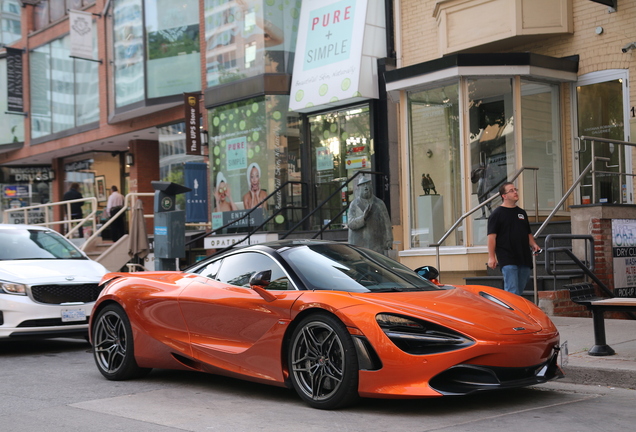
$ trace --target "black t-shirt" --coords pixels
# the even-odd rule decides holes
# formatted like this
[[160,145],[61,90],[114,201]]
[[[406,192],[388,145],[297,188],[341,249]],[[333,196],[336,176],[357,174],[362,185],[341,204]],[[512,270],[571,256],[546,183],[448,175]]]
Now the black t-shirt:
[[513,208],[499,206],[491,214],[488,221],[488,234],[496,234],[496,246],[495,251],[500,268],[506,265],[523,265],[532,267],[532,258],[528,236],[531,232],[527,214],[524,210],[516,206]]

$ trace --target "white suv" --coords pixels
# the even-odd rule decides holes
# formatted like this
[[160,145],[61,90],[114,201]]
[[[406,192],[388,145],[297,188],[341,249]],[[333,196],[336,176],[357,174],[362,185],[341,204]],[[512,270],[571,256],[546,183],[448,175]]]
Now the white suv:
[[59,233],[47,228],[31,225],[22,225],[0,224],[0,339],[11,338],[45,338],[87,335],[88,320],[96,299],[100,293],[99,283],[102,277],[107,271],[102,265],[90,259],[79,249]]

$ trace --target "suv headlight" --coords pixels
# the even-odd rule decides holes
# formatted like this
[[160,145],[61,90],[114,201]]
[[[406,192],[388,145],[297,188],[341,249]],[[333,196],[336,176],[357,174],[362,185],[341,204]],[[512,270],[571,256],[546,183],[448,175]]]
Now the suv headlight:
[[23,284],[19,284],[8,282],[0,281],[0,286],[3,292],[10,294],[19,295],[27,295],[27,286]]
[[418,355],[434,354],[457,350],[474,344],[474,341],[455,331],[436,324],[409,317],[383,313],[376,316],[376,320],[382,330],[389,339],[399,348],[409,354]]

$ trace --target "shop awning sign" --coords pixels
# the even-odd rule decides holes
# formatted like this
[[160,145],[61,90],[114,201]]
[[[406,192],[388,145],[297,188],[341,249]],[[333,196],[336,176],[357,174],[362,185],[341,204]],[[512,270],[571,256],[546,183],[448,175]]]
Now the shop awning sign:
[[[360,100],[378,97],[376,58],[386,57],[384,13],[384,3],[379,0],[316,0],[311,2],[303,2],[300,19],[293,74],[290,109],[300,112],[309,112],[331,106],[338,106]],[[363,50],[363,41],[369,37],[374,41]]]

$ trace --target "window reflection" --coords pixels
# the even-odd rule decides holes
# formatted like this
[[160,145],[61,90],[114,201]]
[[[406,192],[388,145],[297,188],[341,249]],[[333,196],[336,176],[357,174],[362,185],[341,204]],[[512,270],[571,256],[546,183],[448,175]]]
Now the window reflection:
[[[413,247],[426,247],[439,241],[446,231],[462,213],[461,173],[459,119],[459,97],[457,83],[409,94],[410,120],[410,140],[412,196],[412,216],[411,243]],[[457,245],[463,242],[462,231],[457,231],[443,244],[448,245]]]
[[206,67],[207,83],[208,87],[259,75],[265,73],[291,73],[302,0],[207,0],[205,6]]
[[216,279],[222,282],[237,286],[249,287],[249,280],[256,273],[269,270],[271,271],[271,281],[269,285],[263,288],[270,290],[282,290],[293,289],[286,274],[277,262],[267,255],[251,252],[246,252],[233,255],[224,258],[220,270],[217,275]]

